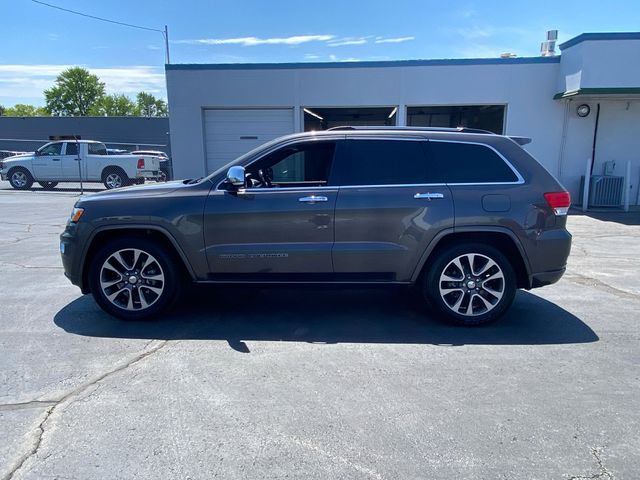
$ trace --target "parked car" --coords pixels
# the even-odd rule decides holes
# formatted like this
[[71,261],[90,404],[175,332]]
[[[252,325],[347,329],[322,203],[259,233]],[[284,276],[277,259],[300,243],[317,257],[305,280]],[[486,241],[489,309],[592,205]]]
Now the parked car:
[[22,155],[29,153],[29,152],[10,151],[6,150],[0,150],[0,159],[2,159],[15,156]]
[[385,129],[356,128],[294,134],[274,140],[244,155],[205,178],[143,186],[85,196],[76,203],[60,243],[65,275],[85,293],[91,292],[104,311],[126,320],[154,317],[171,305],[187,281],[206,283],[311,283],[407,285],[417,287],[438,314],[463,325],[480,325],[500,318],[510,307],[517,288],[531,289],[554,283],[563,275],[572,240],[565,223],[571,197],[561,184],[513,139],[500,135],[444,129]]
[[108,190],[136,183],[143,183],[145,178],[160,179],[160,163],[157,157],[141,155],[107,155],[107,150],[104,144],[96,141],[81,140],[79,141],[59,141],[47,143],[32,154],[10,158],[0,161],[0,178],[9,181],[13,188],[21,190],[30,188],[35,180],[44,188],[52,189],[60,182],[77,182],[81,180],[85,182],[102,182]]
[[107,154],[110,155],[128,155],[132,153],[134,153],[123,149],[119,149],[107,148]]
[[164,152],[155,150],[137,150],[131,153],[136,154],[157,156],[160,160],[162,179],[161,177],[160,181],[166,181],[171,178],[171,174],[169,166],[170,163],[168,155]]

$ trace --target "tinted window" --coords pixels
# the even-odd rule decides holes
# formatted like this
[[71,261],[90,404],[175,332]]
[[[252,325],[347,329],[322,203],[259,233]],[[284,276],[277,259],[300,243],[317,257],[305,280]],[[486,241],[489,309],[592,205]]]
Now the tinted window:
[[105,145],[101,143],[89,143],[88,146],[88,150],[89,154],[98,155],[107,155],[107,151]]
[[271,169],[269,173],[272,184],[287,186],[326,185],[334,156],[335,142],[308,142],[285,147],[272,153],[247,168],[250,178],[258,178],[258,169]]
[[66,155],[73,155],[77,156],[78,152],[78,145],[75,143],[67,143],[66,146]]
[[443,180],[449,183],[476,183],[499,182],[513,182],[519,180],[514,172],[497,153],[487,146],[475,144],[430,141],[428,145],[428,155],[431,163],[436,164],[443,174]]
[[42,148],[39,152],[40,155],[60,155],[61,151],[62,143],[52,143]]
[[411,126],[430,127],[448,127],[452,128],[461,127],[466,127],[484,129],[499,134],[503,133],[504,105],[478,105],[474,106],[441,106],[407,107],[407,125]]
[[349,140],[345,149],[340,151],[331,183],[342,185],[382,185],[430,183],[427,164],[421,141],[383,140]]

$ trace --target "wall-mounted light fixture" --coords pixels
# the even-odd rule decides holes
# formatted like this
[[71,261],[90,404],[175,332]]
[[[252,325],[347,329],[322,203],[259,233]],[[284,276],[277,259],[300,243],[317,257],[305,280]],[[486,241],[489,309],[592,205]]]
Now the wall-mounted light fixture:
[[576,112],[579,117],[586,117],[589,115],[590,111],[590,106],[586,104],[582,104],[577,107],[577,108]]
[[398,107],[394,107],[390,114],[388,116],[389,119],[393,117],[397,112],[398,111]]

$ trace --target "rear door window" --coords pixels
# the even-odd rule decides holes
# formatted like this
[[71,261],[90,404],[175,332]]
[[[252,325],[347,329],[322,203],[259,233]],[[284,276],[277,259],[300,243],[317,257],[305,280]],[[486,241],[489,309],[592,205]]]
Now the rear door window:
[[448,183],[505,183],[518,181],[518,177],[501,156],[488,146],[480,144],[436,141],[431,140],[428,144],[428,156],[431,164],[437,165],[437,170],[441,172],[442,180]]
[[77,156],[78,154],[78,144],[69,142],[66,145],[65,155],[72,155]]
[[96,155],[107,155],[107,151],[105,145],[101,143],[88,143],[88,150],[89,154]]
[[402,185],[431,183],[430,174],[423,147],[423,141],[415,140],[377,140],[359,139],[342,142],[346,148],[339,148],[336,158],[336,163],[330,183],[334,185],[350,186],[369,185]]

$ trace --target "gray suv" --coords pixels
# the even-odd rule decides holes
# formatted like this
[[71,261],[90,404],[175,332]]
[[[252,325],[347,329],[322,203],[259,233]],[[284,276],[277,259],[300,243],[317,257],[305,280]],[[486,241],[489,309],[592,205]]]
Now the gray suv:
[[461,129],[377,128],[343,127],[327,131],[295,134],[276,139],[248,153],[205,178],[118,189],[82,197],[75,206],[59,245],[66,276],[85,293],[92,293],[97,303],[107,312],[122,319],[149,319],[170,307],[188,282],[213,283],[397,284],[415,286],[438,314],[461,325],[485,324],[502,316],[512,303],[517,288],[529,289],[554,283],[564,274],[572,237],[565,228],[570,196],[557,180],[520,146],[523,139]]

